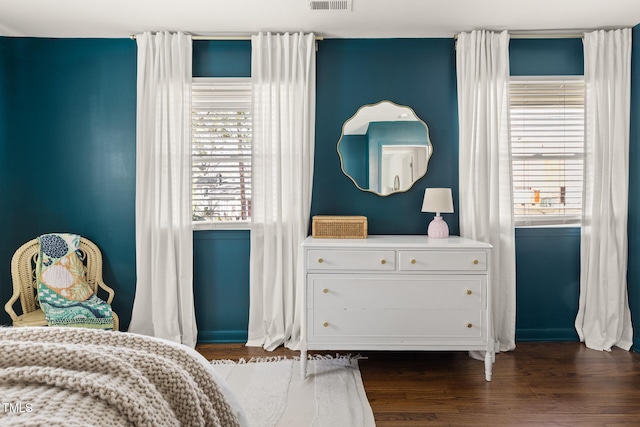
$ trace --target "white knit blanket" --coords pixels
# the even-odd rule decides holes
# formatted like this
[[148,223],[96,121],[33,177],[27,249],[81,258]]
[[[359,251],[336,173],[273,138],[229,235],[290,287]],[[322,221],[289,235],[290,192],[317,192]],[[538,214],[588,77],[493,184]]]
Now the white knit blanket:
[[209,369],[191,354],[178,346],[135,334],[89,329],[40,327],[36,328],[0,328],[0,426],[151,426],[239,426],[238,419]]

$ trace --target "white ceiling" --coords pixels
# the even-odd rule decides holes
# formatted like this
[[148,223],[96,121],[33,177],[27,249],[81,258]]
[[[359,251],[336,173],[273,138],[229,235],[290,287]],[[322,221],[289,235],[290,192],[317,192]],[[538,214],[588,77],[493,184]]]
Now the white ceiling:
[[636,26],[640,21],[640,0],[353,0],[353,11],[310,11],[307,0],[1,0],[0,5],[0,36],[123,38],[145,31],[178,30],[197,35],[246,35],[263,31],[281,32],[294,31],[314,32],[326,38],[383,38],[450,37],[459,32],[476,29],[507,30],[525,32],[538,31],[559,33]]

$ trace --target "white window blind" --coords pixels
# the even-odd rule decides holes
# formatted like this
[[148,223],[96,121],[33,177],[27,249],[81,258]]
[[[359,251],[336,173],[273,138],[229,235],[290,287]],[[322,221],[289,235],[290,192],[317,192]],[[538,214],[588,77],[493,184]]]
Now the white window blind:
[[242,228],[248,227],[251,214],[251,142],[252,138],[251,117],[251,78],[194,78],[192,85],[192,189],[193,219],[195,228],[237,227]]
[[510,86],[510,115],[514,204],[514,216],[516,225],[579,225],[582,210],[583,171],[585,120],[584,97],[584,78],[555,79],[541,78],[512,79]]

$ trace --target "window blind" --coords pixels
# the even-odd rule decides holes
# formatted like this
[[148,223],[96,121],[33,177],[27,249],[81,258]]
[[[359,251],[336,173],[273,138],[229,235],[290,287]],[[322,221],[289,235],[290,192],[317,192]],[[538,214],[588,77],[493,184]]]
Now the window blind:
[[511,80],[510,85],[510,120],[514,206],[514,216],[516,225],[580,224],[582,205],[585,112],[584,105],[584,79],[571,79]]
[[251,141],[252,137],[251,116],[251,80],[247,78],[230,79],[226,78],[194,78],[192,85],[192,187],[193,221],[197,222],[236,224],[249,221],[251,214]]

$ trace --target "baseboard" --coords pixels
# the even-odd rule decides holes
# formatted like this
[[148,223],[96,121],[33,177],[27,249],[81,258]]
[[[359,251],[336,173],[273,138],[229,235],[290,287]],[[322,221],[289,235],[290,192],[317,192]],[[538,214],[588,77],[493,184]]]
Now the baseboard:
[[215,330],[199,330],[198,333],[198,343],[246,343],[248,336],[248,332],[245,330],[225,330],[221,331]]
[[[577,342],[579,339],[575,329],[569,328],[563,329],[518,329],[516,332],[516,342]],[[198,343],[246,343],[248,336],[247,330],[206,331],[198,331]],[[640,338],[634,338],[632,349],[634,351],[640,353]]]
[[633,344],[631,350],[637,353],[640,353],[640,338],[634,338],[633,340]]
[[516,329],[516,342],[576,342],[580,340],[574,328],[551,328],[547,329]]

